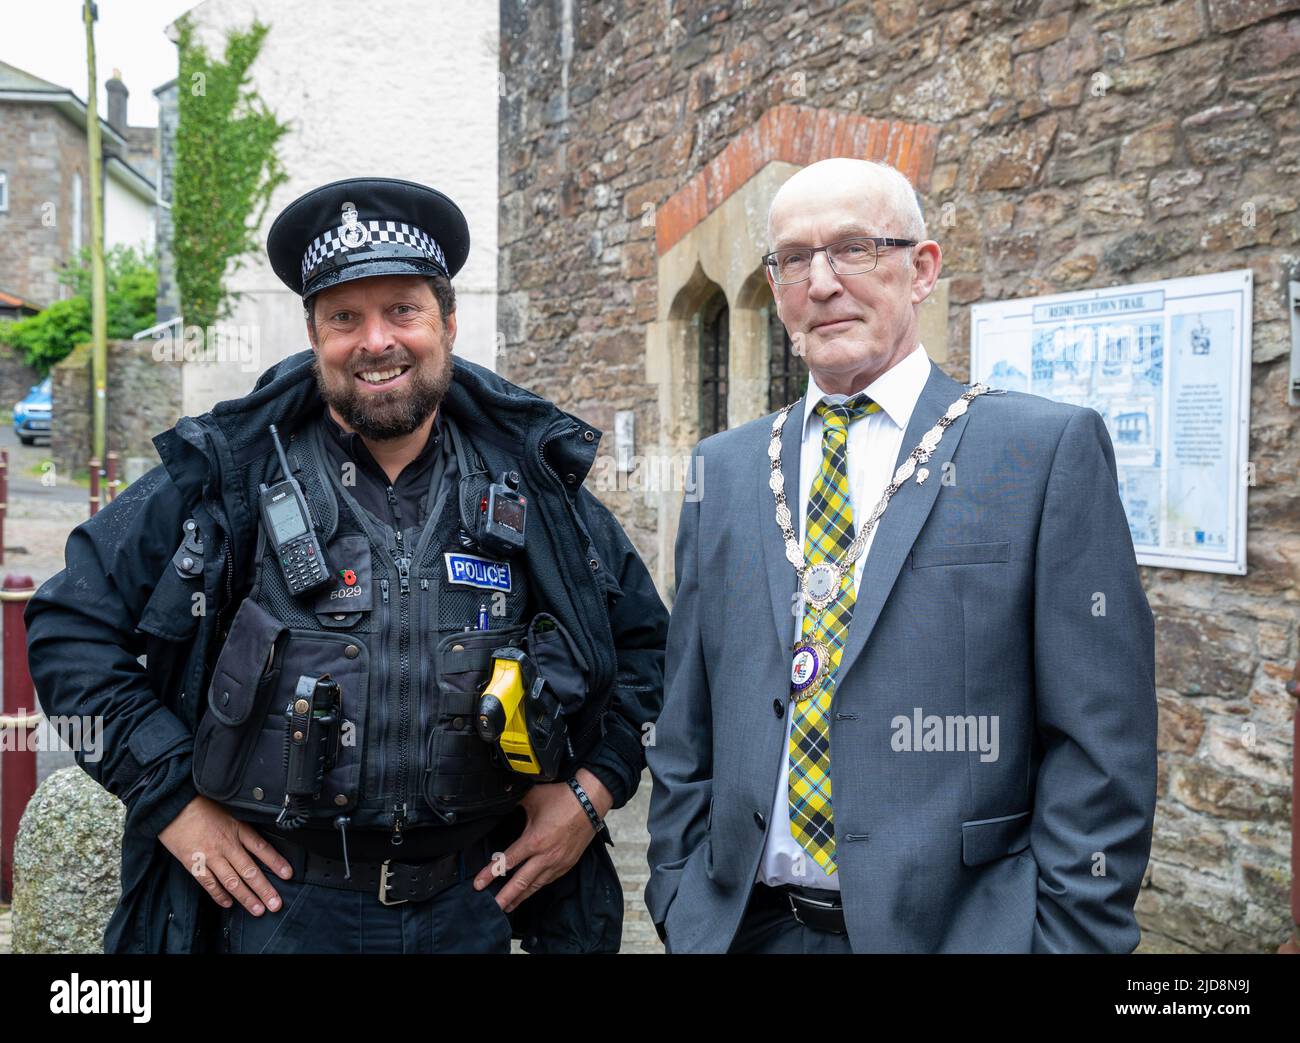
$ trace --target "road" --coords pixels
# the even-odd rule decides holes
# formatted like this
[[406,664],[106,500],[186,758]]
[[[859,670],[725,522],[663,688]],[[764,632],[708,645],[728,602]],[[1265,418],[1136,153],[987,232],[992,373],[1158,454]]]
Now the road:
[[85,489],[57,478],[53,485],[43,484],[41,479],[28,474],[28,469],[49,461],[49,439],[41,439],[31,446],[22,445],[15,434],[11,423],[0,427],[0,447],[9,450],[9,497],[11,503],[17,499],[30,497],[37,501],[74,502],[88,505],[88,493]]

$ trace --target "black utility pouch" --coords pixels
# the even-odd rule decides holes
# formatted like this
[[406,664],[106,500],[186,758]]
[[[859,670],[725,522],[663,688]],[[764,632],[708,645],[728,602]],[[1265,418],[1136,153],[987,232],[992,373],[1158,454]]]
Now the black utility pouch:
[[525,719],[532,752],[540,771],[537,781],[552,782],[561,778],[564,765],[572,759],[572,749],[569,743],[563,708],[552,687],[539,672],[534,687],[526,694]]
[[568,633],[554,616],[544,612],[536,614],[529,623],[525,647],[537,670],[553,693],[565,715],[569,715],[582,708],[587,696],[587,665]]
[[274,687],[278,674],[275,658],[278,642],[287,628],[249,597],[241,603],[215,666],[208,694],[208,709],[197,729],[193,758],[193,778],[198,791],[214,800],[225,801],[237,791],[254,740],[265,713],[266,696]]
[[289,722],[284,714],[303,676],[313,680],[327,673],[342,687],[342,715],[339,754],[327,772],[321,792],[309,807],[310,817],[323,817],[353,808],[358,801],[367,704],[368,659],[364,645],[343,634],[289,629],[250,597],[242,602],[215,666],[208,694],[208,710],[200,723],[195,740],[193,773],[196,789],[217,802],[270,815],[278,814],[284,803]]
[[543,612],[534,616],[528,625],[526,649],[543,685],[528,707],[530,731],[534,751],[548,779],[558,779],[567,775],[575,760],[567,719],[582,709],[587,695],[586,664],[567,631],[554,616]]
[[424,796],[429,807],[446,823],[503,812],[515,804],[525,783],[501,763],[499,751],[479,737],[474,726],[480,696],[491,677],[493,667],[492,650],[507,645],[518,645],[525,637],[526,627],[519,625],[497,630],[452,632],[437,643],[438,699],[437,714],[427,740],[424,785]]
[[230,805],[277,816],[284,806],[289,763],[290,718],[287,712],[302,686],[312,686],[327,673],[341,688],[341,712],[337,756],[324,775],[322,787],[316,797],[302,800],[307,818],[326,818],[354,809],[359,801],[368,707],[368,654],[363,642],[352,640],[347,634],[290,629],[283,638],[276,658],[275,679],[268,682],[264,711],[250,740],[251,748],[238,781],[238,790],[226,800]]

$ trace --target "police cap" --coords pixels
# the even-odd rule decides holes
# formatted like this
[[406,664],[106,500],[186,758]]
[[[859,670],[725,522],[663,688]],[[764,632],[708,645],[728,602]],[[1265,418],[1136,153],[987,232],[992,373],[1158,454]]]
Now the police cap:
[[350,280],[383,275],[442,275],[451,279],[464,265],[469,249],[469,232],[464,214],[452,200],[437,190],[413,182],[387,178],[355,178],[336,181],[314,189],[288,205],[275,220],[268,235],[267,250],[275,275],[304,300],[327,288]]

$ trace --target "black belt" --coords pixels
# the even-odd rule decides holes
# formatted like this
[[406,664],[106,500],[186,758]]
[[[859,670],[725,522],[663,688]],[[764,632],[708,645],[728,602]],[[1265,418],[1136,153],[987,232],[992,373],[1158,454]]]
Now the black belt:
[[[336,859],[310,851],[276,836],[275,846],[281,849],[293,866],[295,878],[305,883],[373,894],[384,906],[427,900],[461,881],[461,863],[463,852],[453,852],[430,861],[402,862],[390,859],[378,862],[349,859],[346,865],[342,859]],[[474,845],[474,851],[482,847],[481,841]]]
[[786,885],[771,887],[758,881],[754,886],[753,900],[755,904],[768,908],[780,908],[792,915],[797,922],[812,929],[837,934],[847,934],[840,894],[834,891]]

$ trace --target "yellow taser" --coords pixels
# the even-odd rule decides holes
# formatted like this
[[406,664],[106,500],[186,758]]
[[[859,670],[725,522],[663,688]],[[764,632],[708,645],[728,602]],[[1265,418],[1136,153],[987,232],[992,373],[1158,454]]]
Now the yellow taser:
[[535,781],[551,781],[557,778],[566,754],[572,757],[561,705],[524,650],[506,645],[493,651],[494,671],[480,698],[476,726],[477,733],[484,741],[496,744],[508,768]]
[[529,734],[526,709],[526,695],[541,683],[531,662],[522,650],[510,646],[494,650],[494,671],[480,699],[477,726],[478,735],[487,742],[496,742],[511,769],[522,774],[537,776],[542,774],[541,766],[534,752]]

